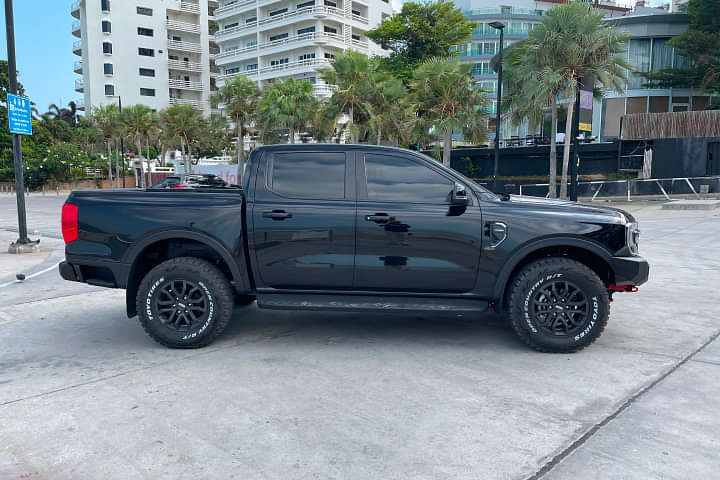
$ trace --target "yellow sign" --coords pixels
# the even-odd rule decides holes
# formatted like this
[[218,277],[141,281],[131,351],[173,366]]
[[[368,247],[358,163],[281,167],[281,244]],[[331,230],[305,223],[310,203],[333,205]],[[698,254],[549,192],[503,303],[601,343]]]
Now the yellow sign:
[[592,132],[592,125],[589,123],[587,123],[579,122],[579,130],[584,131]]

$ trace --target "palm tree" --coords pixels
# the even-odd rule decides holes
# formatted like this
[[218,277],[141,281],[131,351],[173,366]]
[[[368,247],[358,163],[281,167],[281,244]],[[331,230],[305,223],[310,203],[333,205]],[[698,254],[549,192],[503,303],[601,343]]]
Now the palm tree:
[[214,107],[222,103],[224,113],[233,120],[237,133],[237,144],[238,166],[237,176],[239,180],[243,172],[243,166],[245,155],[245,144],[244,139],[248,125],[254,120],[258,108],[258,104],[260,96],[260,90],[255,81],[249,79],[243,75],[238,75],[227,81],[210,100]]
[[337,106],[340,112],[348,114],[348,128],[350,132],[352,143],[358,143],[359,131],[356,121],[358,117],[362,113],[362,107],[368,100],[373,92],[372,83],[372,74],[376,66],[376,62],[371,62],[365,55],[352,50],[348,50],[338,55],[331,61],[331,69],[320,70],[320,77],[327,83],[338,86],[331,98],[331,102]]
[[416,70],[411,85],[415,100],[416,111],[420,112],[422,119],[443,136],[443,164],[450,167],[452,132],[460,130],[467,139],[477,143],[484,141],[486,137],[486,110],[489,102],[481,89],[477,88],[471,74],[471,64],[462,64],[455,59],[435,58],[422,63]]
[[189,155],[193,143],[201,132],[202,118],[201,113],[190,105],[181,105],[175,104],[166,110],[162,118],[162,122],[169,135],[179,140],[186,174],[190,172],[190,160]]
[[48,109],[48,113],[56,120],[62,120],[72,127],[76,126],[78,122],[78,111],[77,104],[73,101],[68,103],[68,108],[62,107],[62,108],[55,104],[51,104]]
[[[555,128],[557,123],[557,98],[560,94],[567,99],[567,114],[560,194],[560,198],[567,198],[567,176],[569,161],[573,111],[580,78],[592,77],[604,87],[620,92],[624,89],[629,64],[619,55],[624,51],[623,46],[628,37],[603,24],[603,13],[578,1],[558,6],[548,11],[541,24],[530,32],[529,37],[521,49],[518,61],[527,65],[518,77],[521,85],[527,85],[529,92],[536,92],[537,105],[550,103],[553,113]],[[551,176],[554,169],[553,152],[551,156]],[[594,90],[594,85],[586,85],[585,89]],[[551,131],[551,143],[554,137]]]
[[141,173],[141,187],[146,188],[145,169],[142,160],[142,141],[147,138],[152,124],[152,112],[150,108],[144,105],[138,104],[131,107],[124,109],[120,115],[121,122],[123,126],[125,137],[132,143],[136,144]]
[[313,139],[317,142],[324,142],[329,140],[333,137],[337,123],[339,113],[335,105],[325,99],[316,98],[310,109],[310,118],[309,122]]
[[92,112],[91,117],[92,124],[98,129],[99,134],[105,141],[107,145],[108,177],[109,184],[113,186],[111,145],[113,139],[120,134],[121,126],[119,118],[120,113],[117,105],[113,104],[109,104],[95,108]]
[[397,114],[397,106],[401,104],[402,100],[406,97],[407,93],[404,83],[399,78],[393,77],[382,71],[376,70],[372,79],[374,87],[373,92],[369,99],[365,102],[364,107],[369,116],[369,125],[375,136],[376,144],[380,146],[384,132],[389,135],[394,128],[394,124],[392,120]]
[[296,133],[305,127],[311,119],[311,110],[315,102],[313,94],[313,85],[308,81],[296,81],[291,78],[284,81],[276,81],[264,88],[262,98],[260,102],[260,116],[263,129],[268,130],[289,129],[288,143],[294,144]]

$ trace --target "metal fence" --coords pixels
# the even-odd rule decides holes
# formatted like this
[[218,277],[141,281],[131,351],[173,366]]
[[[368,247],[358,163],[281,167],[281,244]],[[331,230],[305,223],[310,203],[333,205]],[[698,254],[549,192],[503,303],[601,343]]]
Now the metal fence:
[[[668,200],[672,200],[672,195],[691,195],[697,198],[707,194],[718,194],[720,190],[720,176],[704,177],[689,177],[612,180],[602,180],[578,183],[578,197],[590,197],[591,201],[599,197],[624,197],[630,202],[633,196],[662,196]],[[544,183],[519,185],[519,194],[533,196],[549,196],[549,183]]]

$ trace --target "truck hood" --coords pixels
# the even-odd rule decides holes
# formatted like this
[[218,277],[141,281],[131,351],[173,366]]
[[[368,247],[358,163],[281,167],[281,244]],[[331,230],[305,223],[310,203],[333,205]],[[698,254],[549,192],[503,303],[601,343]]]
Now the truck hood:
[[511,195],[509,200],[503,202],[511,205],[516,208],[520,208],[551,213],[575,215],[585,217],[593,217],[598,220],[603,218],[609,222],[618,223],[635,222],[635,218],[629,213],[617,208],[569,201],[527,196],[519,196]]

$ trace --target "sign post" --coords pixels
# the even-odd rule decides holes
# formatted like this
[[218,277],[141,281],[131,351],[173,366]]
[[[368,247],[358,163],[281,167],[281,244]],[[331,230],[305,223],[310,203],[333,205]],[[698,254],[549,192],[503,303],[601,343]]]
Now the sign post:
[[17,95],[18,89],[14,34],[14,21],[12,0],[5,0],[5,11],[8,63],[9,89],[7,100],[7,106],[10,132],[14,135],[12,140],[18,217],[19,236],[17,241],[10,244],[8,251],[12,253],[25,253],[37,250],[39,241],[32,241],[28,240],[25,201],[22,155],[22,135],[32,135],[32,129],[30,100]]

